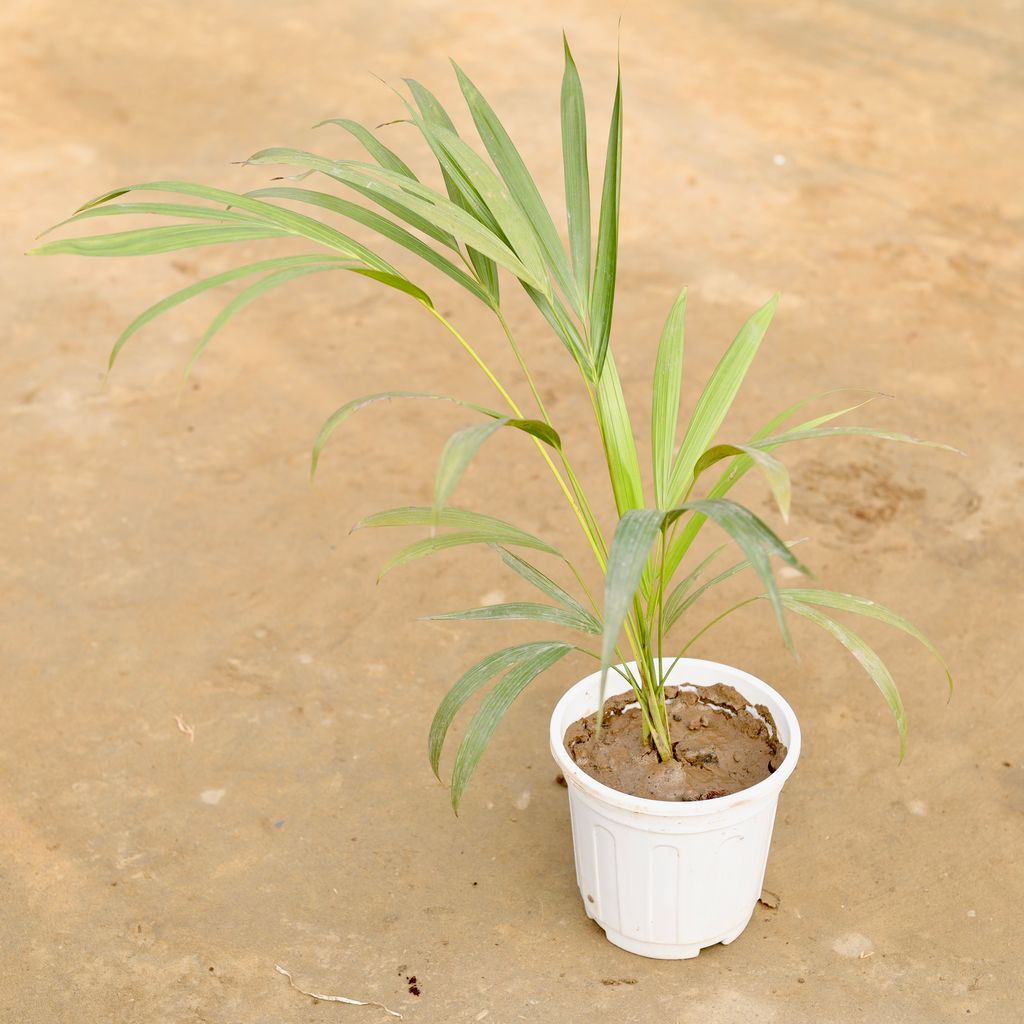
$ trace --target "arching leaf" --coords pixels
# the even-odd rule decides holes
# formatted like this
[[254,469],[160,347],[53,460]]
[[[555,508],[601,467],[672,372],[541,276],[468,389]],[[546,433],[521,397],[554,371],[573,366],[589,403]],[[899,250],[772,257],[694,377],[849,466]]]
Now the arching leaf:
[[396,390],[376,393],[351,400],[335,410],[322,426],[314,442],[312,454],[310,476],[312,480],[315,475],[322,450],[330,436],[348,417],[361,408],[380,401],[386,401],[397,398],[410,398],[445,401],[473,409],[494,418],[500,418],[501,414],[478,404],[439,394]]
[[693,478],[694,465],[699,457],[710,445],[718,431],[760,346],[776,308],[778,300],[777,294],[757,311],[743,326],[716,367],[699,397],[682,442],[674,460],[666,495],[666,504],[673,505],[680,501],[688,489]]
[[561,116],[563,168],[567,221],[573,270],[584,305],[589,305],[591,284],[591,215],[585,103],[580,78],[569,48],[568,40],[563,32],[565,64],[561,93]]
[[652,385],[651,439],[655,504],[660,508],[664,507],[672,465],[681,396],[684,344],[684,329],[687,293],[685,288],[672,306],[661,335]]
[[616,281],[622,164],[622,88],[620,71],[618,76],[609,132],[600,212],[594,277],[591,299],[590,315],[593,356],[596,378],[600,380],[609,348]]
[[510,602],[427,616],[425,618],[431,621],[470,621],[525,620],[536,621],[561,626],[581,632],[597,635],[601,634],[601,626],[594,617],[585,611],[580,615],[565,608],[530,602]]
[[766,451],[753,444],[747,445],[721,444],[708,449],[697,461],[693,470],[693,477],[695,482],[704,470],[725,459],[741,455],[747,455],[765,475],[784,520],[788,521],[791,499],[791,483],[788,470],[782,462]]
[[458,750],[453,771],[451,796],[453,809],[457,812],[466,788],[493,733],[505,713],[519,694],[540,674],[548,669],[574,648],[569,644],[550,642],[547,647],[535,651],[511,668],[487,695],[472,719]]
[[478,450],[492,435],[503,427],[509,426],[527,433],[556,449],[560,448],[560,439],[557,433],[544,421],[501,417],[490,422],[471,426],[457,432],[448,439],[442,452],[435,477],[434,496],[435,513],[445,506],[456,486]]
[[428,743],[430,763],[434,774],[440,779],[439,770],[440,760],[447,732],[458,711],[478,690],[502,671],[538,653],[550,649],[552,641],[542,641],[515,645],[490,654],[472,667],[452,686],[436,710],[430,729]]
[[347,201],[326,193],[290,187],[272,187],[253,191],[246,194],[258,198],[278,198],[311,204],[349,218],[364,225],[383,237],[398,244],[443,273],[485,304],[490,304],[489,296],[473,278],[447,258],[436,251],[420,239],[385,217],[358,204]]
[[817,609],[792,598],[783,591],[783,599],[787,607],[817,625],[838,640],[857,660],[875,683],[886,701],[896,721],[900,737],[900,760],[905,756],[907,737],[907,718],[900,695],[890,671],[875,651],[853,630]]
[[287,231],[274,225],[254,223],[230,223],[226,224],[194,224],[162,226],[51,241],[28,251],[27,255],[73,255],[99,257],[121,257],[160,254],[205,246],[238,242],[248,242],[287,235]]
[[915,626],[905,618],[892,610],[872,600],[854,595],[829,590],[813,588],[787,588],[781,592],[784,599],[846,611],[882,622],[899,630],[914,638],[933,655],[945,671],[950,691],[953,687],[953,678],[948,665],[932,642]]

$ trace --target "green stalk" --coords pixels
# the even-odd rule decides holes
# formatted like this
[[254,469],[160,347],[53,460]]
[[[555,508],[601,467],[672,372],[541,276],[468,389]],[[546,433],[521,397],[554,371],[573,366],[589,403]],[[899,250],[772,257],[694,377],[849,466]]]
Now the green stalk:
[[507,340],[526,379],[543,420],[551,426],[551,421],[541,396],[526,362],[508,324],[507,320],[499,307],[495,307],[495,313]]
[[[603,570],[606,563],[602,552],[603,540],[600,546],[591,531],[580,507],[560,472],[550,457],[544,444],[538,438],[533,438],[534,443],[554,476],[576,516]],[[523,412],[481,357],[450,321],[432,306],[424,306],[444,325],[471,357],[499,392],[515,416],[522,418]]]
[[729,608],[714,618],[690,638],[682,648],[669,667],[669,674],[678,662],[692,645],[715,625],[734,612],[762,598],[758,595],[747,599]]
[[[592,507],[565,453],[560,451],[560,457],[574,494],[587,523],[588,534],[601,550],[597,560],[603,572],[606,566],[607,547]],[[511,330],[510,326],[500,308],[495,307],[495,312],[507,340],[528,383],[543,420],[550,425],[552,424],[541,396],[531,373]]]

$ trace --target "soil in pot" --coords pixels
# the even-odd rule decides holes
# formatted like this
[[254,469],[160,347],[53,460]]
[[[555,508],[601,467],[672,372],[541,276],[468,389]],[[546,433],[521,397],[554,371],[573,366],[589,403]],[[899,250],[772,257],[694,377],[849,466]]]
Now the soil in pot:
[[751,706],[736,689],[722,683],[710,686],[665,687],[674,758],[661,763],[656,751],[644,746],[641,713],[631,692],[609,698],[604,705],[604,718],[600,738],[596,731],[596,713],[572,723],[564,737],[566,749],[577,765],[596,780],[622,793],[663,801],[694,801],[720,797],[743,790],[767,778],[785,758],[787,750],[779,738],[771,713],[762,705]]

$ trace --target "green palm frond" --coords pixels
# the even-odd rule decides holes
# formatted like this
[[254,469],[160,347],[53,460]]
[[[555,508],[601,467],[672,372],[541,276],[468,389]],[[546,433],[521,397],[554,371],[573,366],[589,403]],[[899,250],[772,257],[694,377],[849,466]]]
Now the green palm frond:
[[[429,759],[436,774],[448,729],[467,702],[488,687],[459,746],[452,773],[451,801],[456,810],[491,735],[515,699],[530,682],[575,649],[600,661],[603,682],[614,667],[633,685],[649,741],[663,758],[670,755],[661,653],[667,637],[707,592],[752,568],[759,589],[703,626],[681,651],[737,610],[761,598],[768,601],[788,645],[787,612],[814,623],[841,643],[865,668],[892,710],[905,747],[906,714],[891,674],[873,649],[832,611],[882,623],[915,638],[949,670],[930,641],[904,617],[865,598],[824,589],[778,587],[772,559],[805,573],[786,540],[729,494],[752,468],[761,471],[785,521],[791,502],[790,474],[782,460],[793,443],[853,436],[953,450],[903,433],[835,422],[882,395],[863,389],[856,403],[809,417],[805,409],[838,393],[828,392],[790,404],[749,438],[719,437],[775,314],[778,295],[752,314],[724,351],[691,410],[683,408],[686,291],[673,302],[660,335],[650,396],[651,478],[645,482],[631,407],[617,368],[612,328],[618,275],[623,166],[623,94],[621,69],[617,71],[594,230],[585,97],[568,40],[564,38],[559,118],[563,194],[554,213],[496,109],[457,63],[454,75],[480,145],[457,131],[455,120],[429,88],[411,78],[397,95],[403,124],[441,177],[438,188],[368,128],[342,116],[319,122],[343,133],[320,133],[317,138],[362,151],[328,157],[294,145],[263,148],[243,163],[258,168],[286,165],[294,174],[244,193],[172,179],[115,188],[91,200],[49,230],[93,228],[103,219],[167,217],[171,223],[45,240],[33,255],[143,256],[216,246],[245,246],[246,262],[191,284],[150,305],[123,329],[110,354],[110,366],[130,339],[177,306],[214,290],[240,283],[193,349],[190,367],[214,336],[256,298],[313,274],[345,270],[412,299],[453,338],[496,394],[488,403],[416,390],[387,390],[345,401],[325,420],[312,446],[311,477],[327,442],[358,409],[398,399],[441,401],[472,410],[482,419],[452,434],[440,452],[431,504],[396,508],[366,516],[354,528],[402,527],[422,532],[388,559],[381,572],[465,545],[487,547],[548,602],[517,600],[429,616],[444,621],[529,621],[599,638],[599,653],[551,639],[504,648],[484,658],[461,676],[440,704],[430,730]],[[582,570],[553,543],[502,518],[448,504],[468,467],[503,427],[521,432],[552,475],[596,562],[590,572]],[[518,281],[549,329],[594,413],[595,435],[607,472],[611,501],[595,506],[564,442],[576,432],[559,430],[547,408],[565,381],[536,378],[511,323],[515,306],[503,297],[502,278]],[[510,347],[519,378],[513,383],[495,370],[489,335],[468,338],[431,297],[436,282],[481,303]],[[741,551],[743,559],[699,583],[720,548],[698,562],[692,549],[707,521],[717,525]],[[303,253],[249,256],[250,246],[302,240]],[[554,561],[553,575],[572,575],[577,594],[522,557],[523,550]],[[602,530],[606,509],[616,526],[609,546]],[[314,176],[320,189],[293,184]],[[613,666],[635,660],[636,671]],[[528,492],[520,504],[534,512]]]

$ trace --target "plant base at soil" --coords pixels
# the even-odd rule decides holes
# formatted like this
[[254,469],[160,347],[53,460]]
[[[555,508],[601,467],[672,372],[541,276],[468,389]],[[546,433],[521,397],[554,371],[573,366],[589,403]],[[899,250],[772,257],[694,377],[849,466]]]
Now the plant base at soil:
[[598,736],[595,713],[573,723],[565,734],[565,747],[577,765],[594,779],[618,791],[648,799],[668,801],[706,800],[738,792],[766,779],[784,759],[787,749],[780,739],[770,710],[760,705],[753,709],[736,689],[724,684],[709,686],[666,687],[673,758],[662,763],[654,749],[644,745],[641,714],[630,693],[614,696],[605,701],[602,730]]

